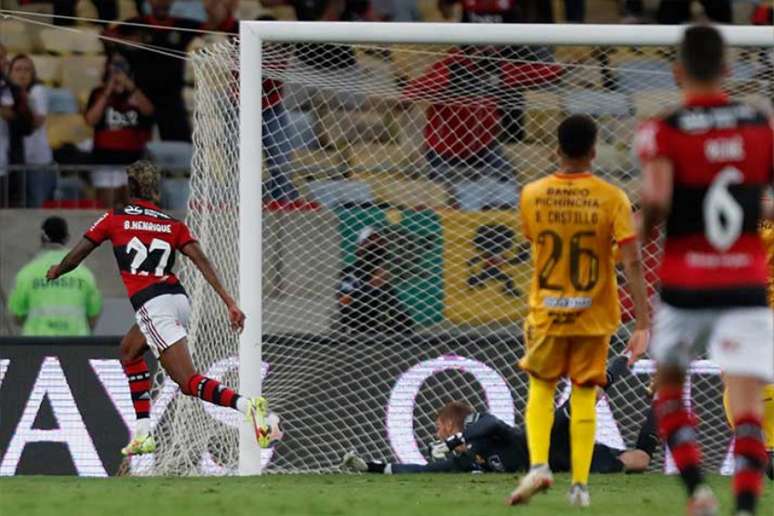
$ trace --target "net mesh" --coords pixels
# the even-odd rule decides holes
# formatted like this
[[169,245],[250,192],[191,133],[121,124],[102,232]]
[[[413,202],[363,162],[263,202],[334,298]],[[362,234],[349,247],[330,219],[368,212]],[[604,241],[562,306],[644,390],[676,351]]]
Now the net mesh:
[[[343,453],[353,449],[373,459],[423,461],[423,445],[433,439],[435,411],[445,402],[464,398],[480,410],[488,408],[510,423],[521,427],[527,377],[514,366],[523,352],[521,329],[530,272],[529,253],[514,216],[520,186],[555,169],[555,131],[567,112],[593,115],[601,129],[594,171],[625,190],[636,205],[638,172],[630,148],[635,123],[680,100],[670,73],[671,48],[583,47],[282,44],[263,44],[264,109],[262,113],[264,204],[262,262],[253,265],[263,273],[264,393],[285,422],[286,440],[263,455],[268,472],[323,472],[335,470]],[[188,223],[234,293],[238,282],[239,93],[239,43],[232,39],[199,52],[193,59],[196,80],[195,149]],[[238,460],[237,414],[180,395],[160,374],[155,384],[153,418],[160,449],[153,457],[134,460],[135,474],[233,474]],[[228,329],[224,308],[198,274],[187,268],[182,271],[193,305],[190,339],[194,361],[202,371],[236,387],[238,337]],[[621,448],[633,445],[649,404],[650,361],[644,360],[610,389],[599,403],[598,440]],[[700,435],[709,467],[718,470],[726,458],[730,435],[725,427],[718,370],[708,362],[695,362],[688,394],[701,419]],[[735,96],[761,103],[772,97],[771,49],[732,49],[730,89]],[[632,304],[622,288],[623,325],[611,344],[611,356],[621,353],[632,326]],[[646,275],[652,289],[657,246],[653,241],[645,246]],[[660,469],[668,459],[659,450],[652,466]]]

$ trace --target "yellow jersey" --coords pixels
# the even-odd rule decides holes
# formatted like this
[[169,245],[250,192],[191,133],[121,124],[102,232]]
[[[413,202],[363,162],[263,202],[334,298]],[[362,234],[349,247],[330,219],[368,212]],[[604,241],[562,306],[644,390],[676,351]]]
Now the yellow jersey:
[[768,253],[769,273],[769,305],[774,309],[774,222],[770,221],[764,221],[761,226],[761,236]]
[[630,201],[621,189],[589,173],[573,174],[557,173],[527,184],[522,190],[520,201],[520,214],[523,233],[531,242],[533,269],[529,298],[529,311],[527,322],[533,329],[543,335],[562,336],[609,335],[614,333],[620,323],[620,309],[616,275],[614,246],[636,238]]

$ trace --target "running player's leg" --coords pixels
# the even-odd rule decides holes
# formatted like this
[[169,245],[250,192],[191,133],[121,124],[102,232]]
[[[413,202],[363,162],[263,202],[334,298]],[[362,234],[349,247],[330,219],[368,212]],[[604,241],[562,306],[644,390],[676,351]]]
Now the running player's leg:
[[184,394],[199,398],[210,403],[235,409],[246,415],[248,407],[248,401],[233,390],[224,386],[215,380],[198,374],[194,366],[189,351],[185,336],[162,351],[159,357],[160,362],[171,379],[177,383]]
[[149,368],[143,356],[148,347],[145,338],[136,323],[130,329],[122,339],[120,346],[120,361],[125,374],[128,380],[129,388],[136,419],[130,442],[121,452],[125,455],[132,455],[154,452],[155,444],[152,438],[150,421],[151,399],[150,395],[151,383]]
[[702,311],[685,311],[663,304],[655,312],[651,351],[657,362],[656,385],[653,407],[661,438],[668,445],[689,497],[689,515],[706,507],[708,512],[716,511],[717,503],[706,486],[701,467],[702,458],[696,435],[696,420],[683,400],[683,387],[685,379],[685,372],[691,363],[693,342],[704,327],[712,322],[712,315],[706,317]]
[[763,392],[765,385],[774,378],[774,318],[770,309],[766,307],[754,308],[742,308],[724,311],[717,320],[710,342],[711,359],[723,364],[729,407],[735,435],[734,447],[735,467],[733,482],[733,490],[736,500],[736,508],[739,513],[754,513],[763,487],[763,477],[768,459],[763,431]]

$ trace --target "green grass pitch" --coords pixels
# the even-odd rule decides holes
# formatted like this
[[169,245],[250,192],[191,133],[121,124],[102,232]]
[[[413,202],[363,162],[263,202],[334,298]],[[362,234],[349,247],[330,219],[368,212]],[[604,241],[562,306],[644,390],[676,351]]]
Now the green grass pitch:
[[[591,476],[592,507],[587,510],[571,509],[564,500],[570,482],[567,475],[558,475],[556,485],[549,493],[537,496],[529,506],[506,508],[502,502],[514,485],[516,477],[512,475],[441,474],[404,476],[360,475],[272,475],[248,478],[226,477],[194,478],[139,478],[81,479],[73,477],[8,477],[0,479],[0,516],[99,516],[150,515],[178,516],[373,515],[398,516],[431,515],[450,516],[509,515],[540,516],[570,514],[617,516],[667,516],[684,514],[684,495],[677,479],[657,474]],[[723,514],[730,514],[729,478],[714,476],[709,480],[722,500]],[[768,481],[759,513],[766,516],[774,514],[774,484]]]

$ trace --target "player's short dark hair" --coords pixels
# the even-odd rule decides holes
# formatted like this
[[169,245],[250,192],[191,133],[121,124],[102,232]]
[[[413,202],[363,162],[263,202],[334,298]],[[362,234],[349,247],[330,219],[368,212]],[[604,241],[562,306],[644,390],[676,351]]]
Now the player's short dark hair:
[[455,427],[459,428],[463,427],[465,418],[474,411],[473,407],[466,402],[460,401],[452,401],[443,406],[439,411],[436,417],[437,420],[442,421],[448,421],[454,424]]
[[589,115],[576,114],[568,117],[562,121],[558,128],[558,140],[561,153],[568,158],[575,159],[586,157],[590,154],[596,144],[597,132],[597,125]]
[[679,59],[687,75],[691,78],[698,81],[712,81],[722,77],[725,61],[725,43],[723,37],[718,29],[709,25],[694,25],[686,29],[679,47]]
[[69,237],[68,227],[66,221],[62,218],[55,215],[44,220],[41,227],[42,234],[41,237],[45,243],[50,243],[65,244]]

